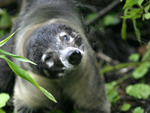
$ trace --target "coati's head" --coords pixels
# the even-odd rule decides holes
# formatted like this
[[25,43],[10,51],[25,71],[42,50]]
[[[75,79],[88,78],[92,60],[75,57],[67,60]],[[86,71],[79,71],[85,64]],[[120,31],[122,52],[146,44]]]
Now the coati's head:
[[34,30],[26,39],[24,45],[24,56],[26,57],[37,64],[37,66],[33,65],[31,65],[32,68],[42,75],[47,76],[45,77],[56,78],[61,77],[63,76],[71,70],[73,70],[79,66],[81,62],[83,54],[84,54],[84,49],[82,39],[79,33],[73,29],[65,25],[54,23],[53,24],[45,25]]

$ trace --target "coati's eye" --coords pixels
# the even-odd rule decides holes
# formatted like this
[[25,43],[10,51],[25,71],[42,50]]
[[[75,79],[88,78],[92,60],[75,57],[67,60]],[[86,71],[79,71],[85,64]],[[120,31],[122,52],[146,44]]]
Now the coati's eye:
[[52,54],[44,54],[42,57],[42,61],[45,62],[51,61],[49,60],[52,58]]
[[66,35],[62,36],[60,38],[61,41],[69,41],[70,39],[70,37]]
[[47,54],[45,58],[45,61],[47,61],[51,59],[52,57],[52,55],[51,54]]

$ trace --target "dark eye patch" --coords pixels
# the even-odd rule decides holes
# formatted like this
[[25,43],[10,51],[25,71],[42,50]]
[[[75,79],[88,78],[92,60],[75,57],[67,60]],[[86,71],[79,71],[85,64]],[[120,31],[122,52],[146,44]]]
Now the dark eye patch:
[[75,41],[75,43],[77,46],[81,46],[82,43],[82,39],[81,38],[77,38]]

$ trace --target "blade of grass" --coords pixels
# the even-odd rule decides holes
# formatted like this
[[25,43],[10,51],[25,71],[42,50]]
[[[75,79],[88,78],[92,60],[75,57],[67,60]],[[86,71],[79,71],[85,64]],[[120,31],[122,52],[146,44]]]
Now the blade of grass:
[[0,42],[0,47],[2,47],[13,35],[20,29],[18,29],[8,37],[5,39],[1,41]]
[[7,55],[20,61],[26,62],[36,65],[35,63],[31,61],[24,57],[18,56],[5,51],[1,49],[0,48],[0,53],[5,54],[3,55]]
[[28,81],[34,85],[39,89],[50,99],[55,102],[57,102],[56,99],[51,95],[53,94],[51,94],[37,84],[37,83],[30,74],[15,64],[8,59],[6,59],[8,58],[3,55],[0,55],[0,59],[1,58],[5,59],[10,67],[15,73],[15,74]]

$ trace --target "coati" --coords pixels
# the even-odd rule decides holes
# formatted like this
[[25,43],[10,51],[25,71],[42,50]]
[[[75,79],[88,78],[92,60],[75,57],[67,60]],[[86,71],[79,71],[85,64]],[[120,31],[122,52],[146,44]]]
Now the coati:
[[70,108],[80,110],[81,113],[110,113],[110,106],[107,100],[104,87],[104,82],[103,78],[99,73],[94,53],[89,44],[87,40],[83,25],[79,16],[75,10],[75,6],[73,1],[65,0],[23,0],[23,5],[18,18],[14,24],[12,31],[13,33],[16,29],[21,28],[14,37],[12,37],[10,41],[12,41],[14,46],[12,50],[14,54],[22,56],[27,58],[32,61],[38,65],[34,65],[14,60],[12,61],[31,74],[38,84],[50,92],[56,99],[58,103],[55,103],[50,100],[38,89],[33,85],[27,81],[17,76],[16,75],[16,79],[14,89],[14,104],[16,113],[43,113],[48,111],[45,109],[51,110],[55,110],[59,109],[66,113],[71,113]]

